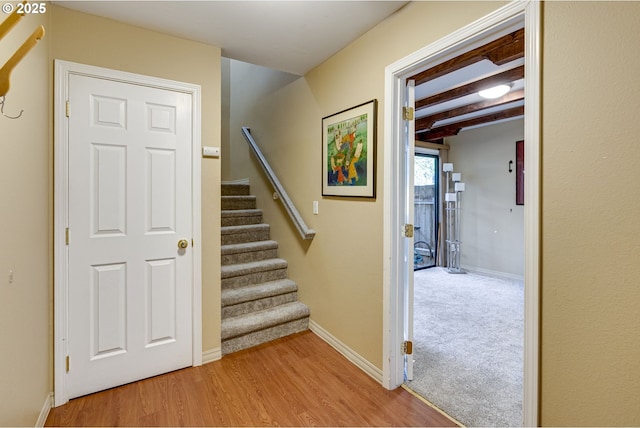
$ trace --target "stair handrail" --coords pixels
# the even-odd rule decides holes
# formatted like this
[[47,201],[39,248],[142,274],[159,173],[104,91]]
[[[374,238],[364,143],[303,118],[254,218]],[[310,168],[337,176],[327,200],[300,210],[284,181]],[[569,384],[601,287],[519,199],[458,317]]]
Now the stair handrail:
[[255,141],[251,135],[250,128],[246,127],[242,127],[243,134],[249,146],[255,154],[273,187],[278,197],[282,202],[286,210],[299,233],[304,240],[312,240],[315,236],[316,232],[307,226],[300,214],[291,200]]

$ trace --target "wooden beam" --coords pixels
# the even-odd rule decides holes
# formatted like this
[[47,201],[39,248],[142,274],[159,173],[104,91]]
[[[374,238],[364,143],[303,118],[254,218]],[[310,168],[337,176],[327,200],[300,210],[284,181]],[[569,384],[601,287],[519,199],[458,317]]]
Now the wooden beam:
[[524,56],[524,29],[520,29],[508,35],[502,37],[470,51],[409,77],[408,80],[415,80],[415,86],[419,85],[485,59],[492,61],[495,65],[502,65],[509,62]]
[[469,83],[452,89],[448,91],[433,95],[416,101],[415,108],[417,110],[448,101],[463,97],[477,92],[481,90],[508,83],[524,78],[524,65],[495,74],[486,78]]
[[[430,149],[441,150],[449,150],[451,146],[445,143],[435,143],[431,141],[424,141],[416,140],[415,142],[415,146],[417,147]],[[440,142],[443,139],[439,139]]]
[[495,65],[499,66],[503,65],[520,58],[524,57],[524,37],[515,40],[511,43],[502,46],[492,51],[487,54],[488,59],[492,61]]
[[489,100],[467,105],[433,114],[433,115],[423,117],[416,120],[415,125],[416,132],[420,131],[429,130],[436,122],[471,113],[484,110],[493,107],[499,106],[524,99],[524,90],[520,90],[511,92],[497,99]]
[[416,140],[428,141],[433,139],[449,137],[458,134],[461,129],[468,127],[479,125],[496,121],[524,115],[524,106],[520,106],[494,113],[438,127],[432,129],[428,131],[421,132],[417,132],[415,136]]

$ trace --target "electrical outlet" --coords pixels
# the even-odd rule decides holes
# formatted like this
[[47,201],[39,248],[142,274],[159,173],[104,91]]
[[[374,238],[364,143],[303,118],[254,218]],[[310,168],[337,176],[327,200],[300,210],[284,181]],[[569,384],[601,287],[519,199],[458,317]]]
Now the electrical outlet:
[[8,285],[11,286],[13,285],[14,279],[14,274],[13,270],[9,270],[8,281]]

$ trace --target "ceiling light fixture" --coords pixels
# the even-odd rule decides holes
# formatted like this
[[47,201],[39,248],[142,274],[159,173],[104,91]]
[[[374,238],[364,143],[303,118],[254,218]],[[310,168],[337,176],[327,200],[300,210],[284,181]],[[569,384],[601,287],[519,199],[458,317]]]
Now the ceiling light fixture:
[[511,88],[511,84],[503,84],[494,87],[479,91],[478,94],[482,97],[486,99],[493,99],[498,98],[504,95],[509,92]]

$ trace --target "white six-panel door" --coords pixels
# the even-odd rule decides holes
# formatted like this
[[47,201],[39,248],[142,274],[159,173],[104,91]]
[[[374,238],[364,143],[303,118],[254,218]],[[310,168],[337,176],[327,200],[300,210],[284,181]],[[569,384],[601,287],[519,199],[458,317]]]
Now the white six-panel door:
[[[69,235],[68,258],[68,337],[69,371],[66,378],[68,395],[72,398],[191,365],[192,361],[192,190],[191,186],[192,102],[190,94],[78,75],[70,75],[69,79],[68,212]],[[186,241],[188,247],[180,250],[177,243]]]

